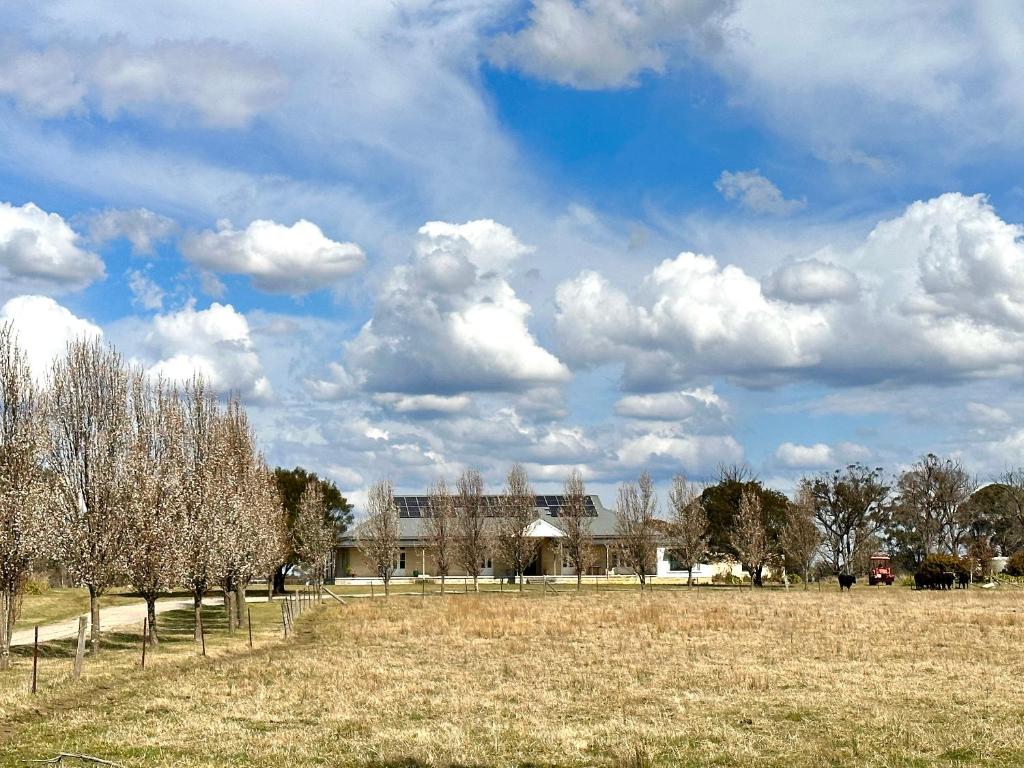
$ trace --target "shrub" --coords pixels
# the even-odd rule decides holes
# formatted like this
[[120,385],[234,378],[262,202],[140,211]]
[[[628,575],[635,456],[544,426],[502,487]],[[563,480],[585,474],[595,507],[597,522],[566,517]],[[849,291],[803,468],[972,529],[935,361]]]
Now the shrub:
[[1004,568],[1004,573],[1011,576],[1024,577],[1024,548],[1013,554],[1008,560]]
[[33,573],[25,583],[23,590],[23,595],[39,595],[48,593],[50,590],[50,585],[48,580],[45,575]]

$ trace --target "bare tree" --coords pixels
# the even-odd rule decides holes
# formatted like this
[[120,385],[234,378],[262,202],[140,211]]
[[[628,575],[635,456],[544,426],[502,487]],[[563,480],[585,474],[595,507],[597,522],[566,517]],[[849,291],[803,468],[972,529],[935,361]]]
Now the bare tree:
[[732,536],[732,543],[744,566],[751,575],[751,589],[755,584],[754,571],[756,565],[764,561],[768,548],[767,536],[764,524],[761,500],[758,494],[745,490],[742,494]]
[[495,535],[496,546],[504,561],[511,566],[514,574],[518,577],[519,591],[523,590],[524,574],[527,567],[537,555],[540,541],[530,535],[529,526],[536,518],[535,509],[536,499],[525,470],[521,465],[515,464],[508,473],[505,488],[501,497]]
[[146,601],[150,642],[157,644],[156,603],[159,596],[173,588],[181,576],[181,461],[183,416],[178,395],[161,380],[150,382],[141,370],[132,372],[131,391],[131,424],[132,442],[128,502],[125,518],[125,536],[122,549],[123,566],[129,582]]
[[479,576],[486,558],[490,550],[490,534],[483,495],[484,491],[483,479],[478,471],[468,468],[460,475],[457,485],[456,510],[455,520],[457,560],[468,575],[472,576],[475,590],[479,592]]
[[322,592],[322,587],[326,570],[327,560],[333,549],[335,541],[335,528],[327,523],[327,506],[320,483],[314,482],[307,485],[301,496],[292,532],[294,550],[300,563],[312,576],[318,597]]
[[871,469],[859,464],[853,464],[842,470],[838,470],[802,480],[800,487],[812,504],[815,518],[823,535],[823,554],[835,573],[851,573],[856,561],[878,542],[878,535],[887,525],[890,515],[888,500],[890,488],[882,480],[881,468]]
[[430,490],[428,498],[429,517],[426,522],[427,536],[430,548],[434,555],[437,573],[441,580],[441,591],[444,595],[445,582],[450,570],[454,556],[455,532],[455,503],[443,477],[435,482]]
[[791,506],[782,533],[781,540],[783,552],[786,561],[797,568],[803,580],[806,591],[811,567],[821,544],[821,534],[815,522],[813,501],[808,495],[806,489],[799,489],[797,495],[797,499]]
[[687,586],[692,585],[692,570],[706,554],[709,541],[709,520],[702,503],[701,490],[682,475],[678,474],[673,477],[669,492],[668,549],[682,565],[686,567],[688,573]]
[[41,468],[42,436],[42,407],[41,396],[32,379],[25,353],[18,347],[11,324],[0,324],[0,670],[10,665],[10,644],[18,615],[23,587],[28,576],[33,557],[43,553],[44,540],[39,527],[44,491]]
[[394,500],[393,486],[390,480],[382,480],[372,485],[369,489],[367,503],[367,518],[356,530],[357,544],[384,583],[386,597],[390,593],[390,581],[393,575],[399,551],[399,516]]
[[655,568],[657,541],[656,521],[657,507],[657,499],[652,480],[648,472],[643,471],[636,483],[624,483],[619,489],[616,510],[616,537],[621,557],[639,578],[642,592],[646,584],[647,577]]
[[591,524],[591,517],[587,511],[587,496],[584,481],[581,473],[574,468],[570,473],[564,484],[564,502],[560,511],[560,521],[564,536],[562,540],[563,556],[574,569],[577,580],[577,592],[581,589],[583,574],[594,565],[594,542]]
[[200,641],[202,600],[209,588],[217,582],[219,575],[215,544],[220,535],[217,528],[222,519],[218,515],[218,484],[223,474],[218,467],[223,461],[219,432],[219,411],[216,397],[202,376],[196,376],[187,383],[184,390],[183,407],[181,498],[181,549],[183,580],[193,597],[195,620],[195,640]]
[[48,407],[49,447],[47,461],[55,488],[54,514],[49,517],[58,557],[74,581],[89,588],[92,650],[98,652],[100,637],[99,599],[120,574],[121,555],[125,534],[125,518],[129,503],[131,435],[128,407],[129,373],[120,355],[97,340],[79,340],[69,344],[64,356],[55,362],[52,372]]

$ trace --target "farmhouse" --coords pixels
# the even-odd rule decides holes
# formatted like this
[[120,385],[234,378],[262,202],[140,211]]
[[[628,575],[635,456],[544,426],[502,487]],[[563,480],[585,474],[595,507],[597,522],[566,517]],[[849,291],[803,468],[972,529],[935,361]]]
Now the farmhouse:
[[[394,567],[394,577],[435,576],[436,569],[428,534],[429,505],[427,495],[415,496],[396,496],[394,500],[399,512],[399,552]],[[537,495],[535,499],[535,518],[528,528],[528,535],[539,540],[538,555],[526,570],[525,576],[576,576],[575,571],[563,555],[561,541],[565,535],[560,524],[560,514],[566,498],[560,495]],[[585,498],[586,512],[590,518],[590,529],[594,542],[591,560],[593,564],[585,575],[629,575],[633,572],[621,562],[616,544],[616,514],[604,506],[595,494]],[[373,564],[367,561],[357,544],[357,529],[339,539],[335,552],[334,578],[369,578],[377,576]],[[686,576],[686,570],[661,546],[657,547],[656,576]],[[480,575],[485,578],[505,578],[513,576],[512,569],[496,556],[486,558]],[[711,565],[702,564],[693,569],[694,580],[709,581],[718,572],[733,573],[738,567],[725,563]],[[498,515],[500,496],[483,496],[483,502],[489,516]],[[466,576],[465,572],[453,566],[449,576]]]

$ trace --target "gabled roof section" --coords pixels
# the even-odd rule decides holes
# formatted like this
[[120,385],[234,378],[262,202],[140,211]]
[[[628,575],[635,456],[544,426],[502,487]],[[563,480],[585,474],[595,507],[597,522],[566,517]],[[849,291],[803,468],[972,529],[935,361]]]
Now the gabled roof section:
[[553,524],[542,518],[538,518],[529,524],[525,531],[525,536],[529,538],[560,538],[565,536],[564,532]]

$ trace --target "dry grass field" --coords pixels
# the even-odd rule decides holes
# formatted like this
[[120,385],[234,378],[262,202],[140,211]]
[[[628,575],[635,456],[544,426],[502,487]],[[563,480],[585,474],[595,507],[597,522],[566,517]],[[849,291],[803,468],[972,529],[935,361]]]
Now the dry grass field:
[[349,601],[347,608],[331,603],[302,617],[296,634],[285,643],[275,631],[273,606],[260,609],[255,650],[249,651],[242,637],[213,632],[209,658],[197,658],[187,638],[165,644],[145,672],[132,666],[137,648],[130,639],[89,667],[82,683],[51,680],[33,700],[25,692],[27,663],[0,680],[0,766],[66,751],[87,753],[130,766],[491,766],[916,766],[1021,765],[1024,761],[1024,591],[920,593],[905,589],[856,587],[852,593],[707,589],[551,596],[482,595]]

